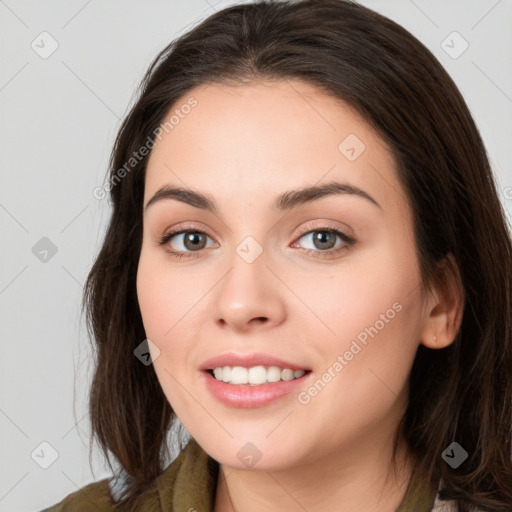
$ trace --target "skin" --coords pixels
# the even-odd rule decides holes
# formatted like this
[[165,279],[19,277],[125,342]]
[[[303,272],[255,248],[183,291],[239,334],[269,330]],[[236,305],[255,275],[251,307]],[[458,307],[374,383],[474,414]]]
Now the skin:
[[[163,184],[182,186],[210,195],[217,205],[217,215],[172,199],[156,202],[144,214],[144,231],[137,278],[137,291],[146,334],[160,351],[153,364],[164,393],[186,429],[220,465],[215,511],[228,511],[394,511],[404,497],[414,459],[400,437],[396,474],[391,465],[393,435],[405,410],[408,375],[419,343],[439,349],[453,342],[461,321],[462,296],[449,272],[432,294],[423,295],[412,225],[412,210],[397,175],[393,155],[373,129],[349,106],[300,81],[268,81],[239,86],[212,84],[195,88],[173,106],[172,111],[194,96],[198,105],[157,143],[148,160],[144,205]],[[306,404],[300,403],[295,392],[264,407],[242,409],[226,406],[209,393],[200,377],[199,365],[211,357],[229,351],[268,353],[313,370],[310,380],[298,391],[305,391],[331,367],[331,381]],[[380,208],[364,198],[347,194],[324,197],[286,212],[272,211],[271,204],[282,191],[331,181],[345,182],[363,189],[380,204]],[[350,348],[352,341],[397,303],[402,307],[339,372],[332,372],[333,363]],[[175,259],[158,243],[163,234],[186,223],[209,236],[200,250],[184,245],[184,235],[176,235],[166,247],[193,255]],[[336,236],[333,250],[315,244],[310,233],[328,226],[355,236],[357,243],[332,256],[327,255],[345,242]],[[250,264],[238,255],[236,248],[246,236],[252,236],[264,251]],[[350,134],[356,134],[366,149],[352,162],[337,147]],[[236,454],[249,441],[262,453],[259,461],[249,469]]]

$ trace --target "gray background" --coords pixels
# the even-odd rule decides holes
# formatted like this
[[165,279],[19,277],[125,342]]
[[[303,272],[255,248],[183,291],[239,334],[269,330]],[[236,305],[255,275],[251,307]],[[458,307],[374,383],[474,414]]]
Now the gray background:
[[[151,59],[171,40],[217,9],[236,3],[207,0],[182,1],[54,0],[45,2],[0,0],[0,28],[2,65],[0,69],[0,125],[2,186],[0,190],[0,217],[2,236],[0,275],[1,338],[0,453],[0,511],[36,511],[49,506],[83,485],[111,474],[95,454],[92,474],[88,463],[88,441],[87,394],[92,370],[85,328],[78,311],[82,287],[102,239],[110,212],[108,201],[95,199],[91,191],[103,183],[110,151],[117,128],[133,99],[134,91]],[[460,87],[480,129],[489,152],[503,202],[510,220],[512,209],[512,179],[510,145],[512,133],[512,0],[451,1],[441,0],[368,0],[360,2],[386,15],[406,27],[432,50]],[[53,44],[59,47],[48,57]]]

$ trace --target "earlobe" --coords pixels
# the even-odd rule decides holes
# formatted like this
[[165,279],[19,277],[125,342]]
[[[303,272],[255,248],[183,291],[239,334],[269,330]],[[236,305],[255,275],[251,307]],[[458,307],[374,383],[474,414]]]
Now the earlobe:
[[438,271],[436,290],[429,298],[423,321],[423,326],[421,334],[421,343],[425,346],[432,349],[440,349],[449,346],[455,339],[461,326],[464,306],[464,289],[460,277],[458,266],[452,253],[449,253],[439,266]]
[[444,348],[451,344],[455,338],[453,335],[453,338],[446,336],[440,336],[434,335],[429,338],[422,337],[421,343],[425,346],[432,349],[439,349]]
[[[434,349],[440,349],[445,348],[451,344],[455,340],[456,333],[452,336],[447,330],[439,329],[434,322],[425,330],[425,334],[421,335],[421,344],[429,348]],[[435,336],[432,332],[438,332]]]

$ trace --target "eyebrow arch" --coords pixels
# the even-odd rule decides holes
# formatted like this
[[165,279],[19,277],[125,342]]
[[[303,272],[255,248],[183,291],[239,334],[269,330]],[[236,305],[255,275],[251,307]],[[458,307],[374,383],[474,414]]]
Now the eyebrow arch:
[[[283,211],[287,211],[324,197],[335,195],[352,195],[363,198],[382,209],[381,205],[372,197],[363,190],[355,186],[346,183],[330,182],[322,185],[309,186],[298,189],[287,191],[279,195],[272,206],[273,210]],[[217,209],[213,200],[209,196],[193,190],[169,185],[163,185],[145,205],[144,212],[146,212],[150,206],[162,200],[171,199],[177,200],[195,207],[201,209],[217,214]]]

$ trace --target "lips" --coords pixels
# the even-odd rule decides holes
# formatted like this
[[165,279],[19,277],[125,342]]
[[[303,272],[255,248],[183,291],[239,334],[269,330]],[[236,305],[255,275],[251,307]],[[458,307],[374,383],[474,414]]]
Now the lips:
[[205,371],[212,370],[217,367],[232,366],[230,367],[239,366],[247,368],[257,366],[273,366],[295,370],[305,370],[310,371],[311,369],[304,365],[283,359],[275,357],[269,354],[259,353],[240,353],[231,352],[227,353],[221,354],[205,361],[200,367],[200,369]]
[[207,369],[199,373],[200,380],[211,395],[222,404],[231,408],[240,409],[250,409],[264,407],[280,400],[294,400],[293,395],[306,387],[310,384],[313,377],[313,373],[309,371],[300,377],[292,380],[252,385],[245,384],[237,385],[229,384],[225,382],[217,380]]
[[[201,372],[200,379],[204,384],[207,390],[218,400],[225,405],[234,408],[254,408],[263,407],[291,395],[311,381],[313,374],[311,368],[297,361],[292,361],[265,353],[244,353],[231,351],[218,355],[203,362],[200,367]],[[274,367],[296,371],[305,370],[300,377],[289,380],[282,380],[257,384],[233,384],[216,379],[212,370],[216,368],[223,368],[227,366],[232,368],[236,367],[251,368],[259,366],[268,367]]]

